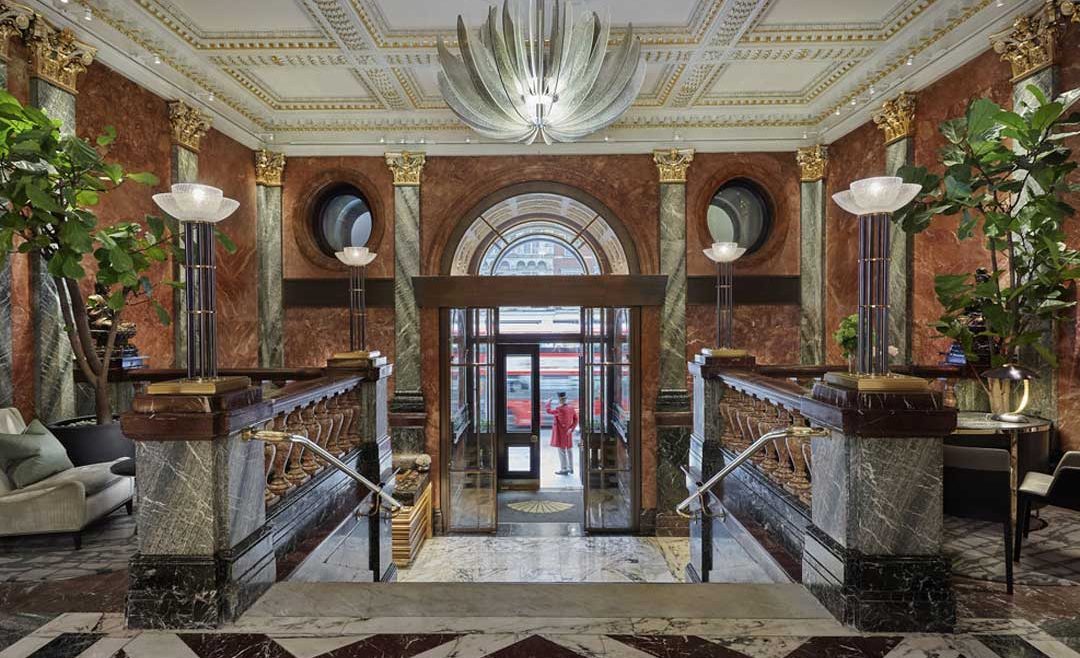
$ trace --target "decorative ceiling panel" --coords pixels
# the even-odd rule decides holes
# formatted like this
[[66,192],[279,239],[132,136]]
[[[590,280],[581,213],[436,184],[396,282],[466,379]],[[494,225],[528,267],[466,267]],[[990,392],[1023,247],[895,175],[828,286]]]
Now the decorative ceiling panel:
[[[458,12],[474,27],[480,24],[487,6],[502,0],[73,0],[64,6],[50,0],[27,0],[39,10],[67,16],[71,26],[98,39],[110,64],[134,76],[152,73],[262,142],[273,132],[276,144],[376,145],[392,141],[479,145],[481,141],[453,116],[438,94],[434,41],[442,35],[453,48]],[[626,143],[629,150],[682,137],[698,140],[697,147],[723,149],[746,141],[787,149],[805,132],[824,134],[858,112],[867,113],[881,101],[869,91],[891,93],[939,77],[987,46],[986,35],[1003,28],[1014,14],[1033,10],[1040,0],[1010,1],[1004,9],[989,0],[577,0],[591,8],[610,13],[614,27],[632,22],[642,41],[647,74],[645,84],[633,107],[608,132],[588,138],[593,142]],[[81,20],[86,7],[92,10],[94,21]],[[613,30],[612,42],[622,39],[622,30]]]

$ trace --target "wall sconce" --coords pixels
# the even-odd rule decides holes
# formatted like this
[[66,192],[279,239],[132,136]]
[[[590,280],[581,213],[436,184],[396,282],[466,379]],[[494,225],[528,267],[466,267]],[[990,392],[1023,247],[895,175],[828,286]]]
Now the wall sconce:
[[913,200],[921,190],[921,185],[906,183],[899,177],[873,177],[852,182],[850,189],[833,195],[834,201],[843,209],[857,216],[859,221],[858,274],[858,311],[856,363],[855,373],[826,373],[825,381],[838,386],[865,391],[893,391],[924,392],[929,390],[928,382],[921,378],[891,374],[889,366],[889,279],[891,214]]
[[702,351],[708,356],[722,358],[740,358],[748,356],[748,351],[733,347],[733,273],[734,262],[746,253],[747,249],[734,242],[716,242],[708,249],[703,250],[704,254],[717,265],[716,337],[718,347]]
[[[989,384],[989,396],[993,419],[998,421],[1014,423],[1022,423],[1028,420],[1022,413],[1030,401],[1030,380],[1039,377],[1035,372],[1027,368],[1012,364],[1005,364],[997,368],[994,368],[983,373]],[[1018,382],[1023,382],[1023,389],[1020,401],[1014,410],[1012,402],[1014,389]]]
[[148,394],[195,394],[212,395],[251,386],[248,377],[219,377],[217,369],[216,338],[216,304],[214,239],[213,226],[231,215],[240,206],[238,201],[223,197],[222,190],[211,186],[185,183],[172,185],[171,192],[153,195],[153,200],[164,212],[180,221],[183,228],[187,347],[187,377],[181,380],[155,383],[148,386]]
[[334,253],[339,260],[349,268],[350,276],[349,304],[350,322],[350,352],[334,354],[334,359],[367,359],[379,356],[378,352],[368,352],[366,346],[366,308],[365,275],[366,266],[376,258],[377,254],[369,251],[367,247],[350,247]]

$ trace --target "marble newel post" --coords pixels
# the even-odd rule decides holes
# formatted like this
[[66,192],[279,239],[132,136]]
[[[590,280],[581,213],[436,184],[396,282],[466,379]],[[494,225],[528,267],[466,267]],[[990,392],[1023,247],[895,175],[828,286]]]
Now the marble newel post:
[[866,393],[819,382],[802,405],[802,415],[812,424],[830,429],[830,436],[812,438],[812,524],[806,530],[803,552],[803,582],[839,620],[862,631],[901,632],[952,632],[957,614],[950,578],[950,561],[942,554],[943,439],[956,428],[956,409],[944,407],[939,393]]
[[796,157],[800,170],[800,219],[801,239],[800,262],[801,303],[800,324],[800,364],[826,364],[826,342],[828,333],[825,323],[825,183],[827,164],[827,148],[821,144],[797,149]]
[[660,273],[667,277],[664,297],[660,312],[659,394],[656,405],[657,439],[657,506],[655,520],[645,517],[640,524],[647,531],[654,522],[657,534],[685,534],[687,525],[683,518],[674,513],[673,508],[684,495],[684,483],[680,467],[685,461],[689,448],[690,426],[690,399],[687,391],[686,354],[687,247],[686,240],[686,175],[694,156],[693,149],[654,150],[653,157],[659,173],[659,201]]
[[[32,258],[31,277],[35,350],[35,415],[45,423],[73,417],[76,411],[75,401],[74,358],[71,345],[65,331],[56,282],[47,272],[45,262],[39,258]],[[59,30],[37,15],[29,32],[24,34],[30,50],[31,79],[30,84],[30,104],[39,108],[52,118],[61,121],[61,132],[74,135],[76,124],[76,79],[92,61],[95,50],[75,40],[70,30]]]
[[[211,126],[211,119],[200,110],[178,100],[169,103],[168,108],[172,134],[171,171],[171,184],[198,182],[198,155],[201,139]],[[177,319],[186,318],[185,298],[182,290],[173,290],[173,317],[176,321],[172,323],[174,338],[173,367],[182,368],[186,366],[187,343],[186,323]],[[184,270],[181,262],[173,261],[173,279],[179,282],[184,280]]]
[[[898,356],[893,358],[894,363],[910,364],[912,360],[912,336],[914,313],[913,288],[914,266],[914,236],[906,232],[894,222],[891,226],[890,247],[889,296],[892,308],[889,318],[889,344],[897,348]],[[874,122],[884,132],[886,176],[896,176],[901,167],[914,162],[915,96],[902,91],[896,98],[885,102],[880,110],[873,117]]]
[[[1063,16],[1057,2],[1046,2],[1034,15],[1016,17],[1011,30],[992,38],[993,47],[1011,67],[1013,87],[1012,100],[1013,108],[1018,110],[1023,103],[1037,103],[1028,87],[1036,87],[1051,100],[1059,92],[1055,56],[1057,43],[1071,18]],[[1032,347],[1021,351],[1020,361],[1037,372],[1039,377],[1031,382],[1031,399],[1028,409],[1029,413],[1054,421],[1058,420],[1058,369],[1048,362]],[[1056,328],[1048,323],[1043,334],[1043,346],[1052,353],[1056,350]]]
[[425,406],[421,382],[420,318],[414,291],[413,277],[420,274],[420,220],[421,174],[426,161],[425,153],[403,152],[385,153],[386,161],[393,174],[394,196],[394,268],[395,354],[394,393],[390,403],[390,410],[393,415],[392,430],[395,449],[402,454],[425,453]]
[[257,201],[258,298],[259,320],[259,367],[284,367],[283,255],[282,250],[282,180],[285,163],[285,154],[271,152],[264,149],[255,152]]

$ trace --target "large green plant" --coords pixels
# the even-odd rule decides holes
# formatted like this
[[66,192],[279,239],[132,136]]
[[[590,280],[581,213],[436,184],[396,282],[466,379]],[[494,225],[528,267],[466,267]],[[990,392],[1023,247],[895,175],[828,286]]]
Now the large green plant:
[[[0,93],[0,264],[13,251],[38,256],[55,282],[66,330],[79,369],[94,387],[96,419],[101,424],[111,423],[108,377],[122,312],[133,304],[152,304],[163,324],[169,322],[169,315],[152,296],[153,284],[149,276],[153,266],[179,254],[174,220],[148,216],[144,224],[131,221],[102,226],[92,210],[102,195],[128,181],[155,186],[158,179],[151,173],[126,173],[121,165],[106,161],[109,146],[114,140],[117,132],[109,126],[93,145],[75,136],[61,133],[60,124],[36,108],[25,106],[7,92]],[[93,285],[102,295],[112,320],[103,346],[93,338],[87,303],[80,281],[89,276],[83,260],[90,254],[94,259]]]
[[[969,358],[975,360],[975,337],[984,337],[991,347],[991,359],[994,366],[1017,359],[1022,348],[1033,348],[1052,364],[1055,356],[1041,341],[1047,321],[1057,319],[1064,309],[1076,303],[1068,297],[1068,283],[1080,275],[1080,253],[1066,246],[1063,222],[1075,212],[1063,196],[1080,188],[1068,179],[1077,166],[1063,140],[1077,134],[1068,128],[1080,122],[1080,114],[1067,112],[1080,96],[1078,89],[1051,101],[1037,87],[1028,87],[1029,101],[1021,103],[1017,111],[1006,110],[986,98],[972,101],[964,116],[944,122],[939,130],[948,142],[939,155],[945,174],[938,176],[921,167],[905,166],[898,173],[907,181],[923,185],[923,193],[894,216],[907,233],[921,233],[937,216],[960,216],[956,236],[961,240],[983,240],[987,254],[989,280],[977,282],[973,273],[944,273],[935,278],[935,291],[945,311],[934,326],[946,336],[960,342]],[[985,319],[985,329],[973,330],[965,318],[971,309],[979,310]]]

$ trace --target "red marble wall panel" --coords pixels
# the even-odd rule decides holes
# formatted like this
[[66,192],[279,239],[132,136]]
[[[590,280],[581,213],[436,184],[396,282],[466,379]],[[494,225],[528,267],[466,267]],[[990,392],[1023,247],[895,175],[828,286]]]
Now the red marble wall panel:
[[[348,350],[348,308],[300,307],[287,307],[285,311],[285,366],[292,367],[324,366],[332,354]],[[394,357],[393,308],[368,308],[368,348],[382,352],[392,363]]]
[[[736,345],[749,350],[760,364],[793,364],[798,362],[799,352],[798,324],[799,320],[799,307],[795,305],[743,305],[734,307],[734,340]],[[716,346],[716,323],[714,306],[690,305],[687,314],[687,359],[692,359],[702,348]]]
[[[1060,360],[1058,383],[1058,410],[1059,414],[1058,429],[1062,448],[1066,450],[1080,450],[1080,339],[1080,314],[1074,307],[1059,325],[1057,354]],[[1058,72],[1058,78],[1061,90],[1080,89],[1080,26],[1072,26],[1063,38],[1060,49],[1061,59]],[[1073,248],[1080,248],[1080,216],[1075,215],[1066,221],[1067,244]],[[1068,143],[1076,158],[1080,157],[1080,138],[1073,137]],[[1080,194],[1072,194],[1067,201],[1080,212]]]
[[800,203],[799,170],[793,153],[697,153],[689,170],[687,184],[687,275],[711,275],[715,273],[715,265],[704,256],[703,251],[712,241],[707,225],[707,213],[712,197],[722,184],[734,178],[747,178],[759,184],[771,200],[774,212],[774,224],[767,240],[758,251],[739,260],[736,266],[738,274],[798,275],[800,268]]
[[885,169],[884,141],[881,131],[872,123],[867,123],[829,145],[829,158],[825,205],[826,265],[825,270],[827,363],[835,364],[843,362],[839,348],[832,339],[832,334],[843,318],[857,310],[857,219],[832,202],[832,195],[849,187],[852,181],[867,177],[884,175]]
[[212,128],[201,140],[199,158],[199,182],[220,188],[226,196],[241,202],[236,212],[217,225],[238,247],[231,255],[218,243],[216,251],[217,279],[218,362],[221,367],[254,367],[258,365],[258,261],[256,247],[256,228],[257,207],[253,151]]
[[[147,214],[161,214],[151,199],[153,194],[168,191],[171,175],[171,158],[170,131],[166,101],[100,63],[93,63],[80,80],[77,104],[77,134],[91,142],[109,126],[116,128],[117,138],[109,148],[107,159],[120,164],[129,172],[151,172],[159,178],[159,184],[153,187],[127,182],[103,197],[96,210],[102,225],[131,221],[142,221]],[[124,313],[124,319],[135,323],[139,330],[134,342],[152,367],[171,367],[173,354],[172,329],[161,324],[151,305],[144,298],[136,300]],[[165,263],[154,268],[148,275],[155,286],[154,297],[171,313],[172,289],[162,283],[171,278],[171,264]],[[124,98],[123,111],[118,111],[117,98]],[[92,264],[93,258],[87,258],[85,264]]]
[[[934,278],[941,273],[972,273],[979,266],[988,266],[988,257],[979,240],[971,239],[960,243],[955,234],[959,219],[940,217],[934,219],[929,228],[915,237],[913,297],[913,358],[916,363],[931,364],[940,362],[951,342],[942,337],[928,324],[938,319],[942,309],[934,292]],[[938,128],[943,121],[963,115],[970,101],[984,96],[1005,107],[1011,106],[1011,71],[991,49],[964,66],[919,92],[917,98],[914,162],[940,174],[944,170],[938,163],[938,152],[946,143]]]
[[[29,261],[25,255],[13,254],[11,258],[12,278],[12,290],[11,294],[13,343],[12,348],[12,377],[14,389],[14,403],[25,419],[32,419],[34,410],[34,358],[33,323]],[[29,102],[29,82],[28,51],[20,39],[12,38],[8,40],[7,89],[19,100],[24,103]]]

